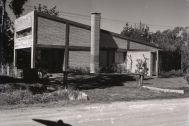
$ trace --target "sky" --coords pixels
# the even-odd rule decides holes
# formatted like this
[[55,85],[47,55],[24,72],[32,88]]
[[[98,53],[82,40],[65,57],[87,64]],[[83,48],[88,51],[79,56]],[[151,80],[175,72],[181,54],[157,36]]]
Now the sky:
[[[84,24],[90,25],[90,20],[91,12],[96,12],[101,13],[101,28],[112,32],[119,33],[123,30],[123,28],[127,22],[134,27],[134,25],[139,23],[140,21],[145,24],[149,26],[151,32],[155,32],[158,30],[162,31],[168,29],[172,29],[175,27],[180,26],[184,27],[189,26],[189,0],[29,0],[24,7],[25,10],[23,14],[26,14],[33,10],[33,6],[38,6],[39,4],[46,5],[50,8],[57,6],[56,10],[60,12],[59,17],[67,19],[78,22]],[[11,20],[15,20],[15,16],[12,13],[8,6],[11,0],[7,0],[6,9],[10,16]]]

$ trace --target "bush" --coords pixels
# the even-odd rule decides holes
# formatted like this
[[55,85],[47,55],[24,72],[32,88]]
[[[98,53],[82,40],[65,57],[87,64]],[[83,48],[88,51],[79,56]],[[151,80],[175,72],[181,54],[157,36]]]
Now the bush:
[[144,56],[144,53],[143,56],[144,60],[140,59],[136,59],[137,63],[136,67],[138,68],[135,70],[135,73],[139,73],[143,75],[147,75],[148,74],[148,70],[149,70],[147,67],[147,60],[150,60]]
[[32,104],[45,103],[56,102],[54,101],[69,100],[71,95],[74,99],[78,99],[77,98],[79,94],[79,91],[69,90],[61,90],[50,93],[37,94],[33,94],[31,91],[27,90],[16,90],[12,92],[10,92],[0,93],[0,106],[12,105],[25,104]]
[[159,73],[159,77],[162,78],[167,78],[180,77],[184,76],[184,74],[182,70],[170,70],[172,71],[164,72],[166,71],[162,71]]
[[116,67],[112,65],[111,66],[105,67],[104,66],[100,67],[99,68],[98,73],[112,73],[116,72]]
[[68,71],[70,72],[77,73],[90,73],[90,68],[88,67],[84,68],[80,67],[69,67]]
[[184,78],[188,83],[189,85],[189,74],[186,74],[184,77]]
[[[106,67],[103,66],[96,69],[97,73],[121,73],[119,74],[124,73],[130,73],[130,71],[125,69],[124,65],[118,64],[116,65],[110,65]],[[67,70],[70,72],[77,73],[90,73],[90,68],[88,67],[84,68],[80,67],[71,67]]]

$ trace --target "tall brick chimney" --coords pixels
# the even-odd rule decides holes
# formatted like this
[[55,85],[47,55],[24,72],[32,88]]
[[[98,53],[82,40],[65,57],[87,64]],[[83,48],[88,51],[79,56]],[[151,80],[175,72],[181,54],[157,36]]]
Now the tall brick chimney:
[[91,13],[91,46],[90,61],[90,73],[97,73],[97,71],[99,67],[99,57],[100,51],[99,53],[100,49],[99,51],[100,46],[99,48],[100,38],[100,27],[101,17],[101,13]]

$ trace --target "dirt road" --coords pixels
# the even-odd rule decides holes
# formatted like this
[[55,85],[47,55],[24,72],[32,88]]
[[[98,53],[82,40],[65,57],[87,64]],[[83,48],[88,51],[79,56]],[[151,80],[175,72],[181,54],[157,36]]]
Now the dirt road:
[[99,104],[83,105],[72,107],[47,108],[32,108],[9,110],[0,110],[0,126],[45,126],[32,120],[33,119],[39,119],[50,120],[54,121],[61,120],[73,126],[108,126],[112,125],[119,126],[189,126],[189,98],[185,99],[160,100],[139,101],[133,102],[117,102],[110,104]]

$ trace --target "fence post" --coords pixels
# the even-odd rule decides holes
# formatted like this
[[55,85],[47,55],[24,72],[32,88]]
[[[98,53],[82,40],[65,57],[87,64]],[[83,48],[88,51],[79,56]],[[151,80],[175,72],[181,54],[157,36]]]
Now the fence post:
[[14,67],[14,76],[16,79],[17,75],[17,67]]
[[8,65],[7,68],[7,75],[9,76],[10,75],[9,72],[10,69]]
[[2,64],[1,65],[1,70],[2,76],[4,73],[4,68]]

